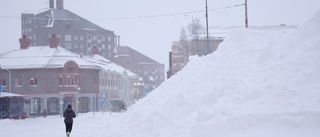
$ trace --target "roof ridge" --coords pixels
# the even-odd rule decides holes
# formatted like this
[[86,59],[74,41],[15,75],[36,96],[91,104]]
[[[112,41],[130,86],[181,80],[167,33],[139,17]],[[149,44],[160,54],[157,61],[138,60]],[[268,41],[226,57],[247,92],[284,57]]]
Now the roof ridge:
[[60,50],[59,52],[56,48],[54,53],[53,51],[53,53],[50,57],[48,61],[45,65],[46,67],[47,65],[52,63],[52,58],[55,54],[60,52]]

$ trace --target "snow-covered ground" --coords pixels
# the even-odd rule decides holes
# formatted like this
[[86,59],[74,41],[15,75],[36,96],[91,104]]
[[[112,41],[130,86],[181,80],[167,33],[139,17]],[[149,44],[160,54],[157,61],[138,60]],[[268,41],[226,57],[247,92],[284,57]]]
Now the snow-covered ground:
[[[297,29],[291,31],[278,29],[274,30],[240,29],[230,34],[214,54],[203,57],[191,57],[188,65],[176,75],[172,77],[147,96],[128,109],[127,113],[104,113],[100,112],[81,114],[74,121],[74,128],[71,136],[76,137],[320,137],[320,131],[320,11],[311,20]],[[65,136],[63,119],[58,116],[50,116],[46,118],[39,118],[20,120],[0,120],[0,135],[8,137],[37,137],[41,136],[52,137]]]

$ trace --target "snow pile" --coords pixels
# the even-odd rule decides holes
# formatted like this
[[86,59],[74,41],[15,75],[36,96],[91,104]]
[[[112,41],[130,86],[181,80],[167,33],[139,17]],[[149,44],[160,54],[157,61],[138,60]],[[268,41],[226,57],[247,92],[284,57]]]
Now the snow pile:
[[[265,31],[241,29],[230,34],[214,54],[201,58],[193,57],[188,65],[180,72],[168,80],[161,86],[129,109],[127,113],[122,115],[117,119],[117,123],[108,124],[98,129],[104,129],[104,132],[95,132],[95,136],[116,136],[149,137],[153,136],[162,137],[173,137],[177,136],[184,137],[210,137],[214,136],[223,137],[246,137],[250,136],[269,137],[281,137],[285,136],[296,137],[315,137],[320,135],[320,45],[320,11],[316,16],[303,26],[292,32],[285,30],[273,30]],[[89,137],[92,133],[84,135]]]

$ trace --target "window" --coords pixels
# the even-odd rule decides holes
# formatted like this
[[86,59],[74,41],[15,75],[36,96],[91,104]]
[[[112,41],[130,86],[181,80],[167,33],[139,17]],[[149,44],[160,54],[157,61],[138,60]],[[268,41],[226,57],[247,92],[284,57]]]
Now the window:
[[80,36],[80,40],[83,40],[83,36]]
[[74,40],[78,40],[78,36],[74,36]]
[[30,81],[30,85],[32,86],[36,86],[37,84],[37,79],[33,78],[31,78]]
[[5,86],[6,84],[6,83],[5,79],[0,79],[0,85]]
[[111,37],[108,37],[108,41],[111,41]]
[[[65,85],[78,85],[78,76],[77,76],[67,75],[69,76],[65,76]],[[59,77],[60,81],[62,81],[62,76]],[[64,83],[60,82],[62,86],[62,84]]]
[[65,35],[65,41],[71,41],[72,36],[70,35]]
[[17,78],[15,78],[14,82],[14,86],[21,86],[21,79]]
[[87,35],[87,39],[90,39],[88,40],[92,39],[92,36],[91,35]]
[[78,48],[78,44],[74,44],[74,48]]
[[63,76],[60,75],[59,78],[59,85],[63,85]]

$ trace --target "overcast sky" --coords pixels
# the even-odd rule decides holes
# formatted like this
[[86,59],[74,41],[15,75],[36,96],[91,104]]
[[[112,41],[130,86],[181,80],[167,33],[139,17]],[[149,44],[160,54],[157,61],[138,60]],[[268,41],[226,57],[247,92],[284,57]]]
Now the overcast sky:
[[[205,9],[205,0],[160,0],[156,1],[146,0],[136,0],[132,1],[124,0],[64,0],[64,8],[83,17],[96,24],[104,28],[115,32],[121,39],[121,45],[128,46],[146,55],[160,63],[165,64],[165,70],[168,70],[168,53],[171,49],[172,42],[179,40],[180,31],[181,27],[186,27],[193,17],[199,18],[205,27],[205,12],[200,12]],[[316,12],[320,10],[320,0],[248,0],[248,4],[249,26],[266,25],[278,25],[282,24],[293,25],[301,25],[310,19]],[[1,0],[0,9],[0,38],[1,42],[0,47],[0,53],[19,48],[19,44],[18,40],[21,35],[21,24],[20,19],[21,13],[28,12],[33,12],[38,13],[48,8],[48,0],[34,0],[30,1],[20,0]],[[245,0],[208,0],[209,18],[209,26],[244,26],[244,6],[239,6],[235,7],[235,5],[243,4]],[[183,14],[175,14],[177,13],[185,13]]]

